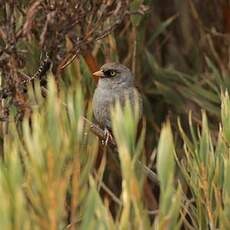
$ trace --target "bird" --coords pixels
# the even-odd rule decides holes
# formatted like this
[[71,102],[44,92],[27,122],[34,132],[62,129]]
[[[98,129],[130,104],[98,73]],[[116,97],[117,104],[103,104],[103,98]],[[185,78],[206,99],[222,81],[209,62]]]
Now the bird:
[[[99,71],[92,73],[95,77],[99,78],[97,86],[94,92],[92,103],[94,117],[99,126],[104,129],[104,137],[107,139],[105,143],[107,143],[108,138],[113,138],[111,133],[112,129],[111,114],[111,106],[113,106],[117,100],[119,101],[121,106],[124,108],[127,95],[133,110],[137,102],[137,107],[139,111],[139,121],[143,116],[143,100],[142,96],[139,92],[135,86],[135,79],[130,69],[123,65],[119,63],[107,63],[102,65]],[[147,175],[149,179],[158,185],[159,181],[156,174],[150,169],[138,160],[138,164],[141,168]]]
[[134,81],[134,76],[129,68],[119,63],[113,63],[107,63],[102,65],[99,71],[93,73],[93,75],[99,78],[97,86],[94,93],[92,102],[93,112],[96,121],[99,125],[102,128],[106,131],[112,131],[111,112],[111,108],[115,103],[117,99],[123,109],[124,108],[126,99],[128,98],[132,109],[137,105],[139,116],[140,119],[143,114],[143,102],[142,97],[135,86]]

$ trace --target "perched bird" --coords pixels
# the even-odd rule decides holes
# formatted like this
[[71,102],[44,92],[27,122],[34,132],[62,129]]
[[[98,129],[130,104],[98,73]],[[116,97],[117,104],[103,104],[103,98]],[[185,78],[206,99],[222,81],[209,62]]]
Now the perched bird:
[[[110,110],[112,105],[118,100],[123,107],[127,97],[130,101],[131,106],[138,105],[139,113],[139,118],[141,118],[143,113],[143,102],[141,96],[135,87],[134,82],[134,77],[129,68],[117,63],[107,63],[102,66],[99,71],[92,74],[99,78],[98,84],[94,94],[92,103],[94,116],[96,120],[99,124],[105,131],[105,136],[110,135],[109,131],[112,129]],[[159,184],[159,182],[156,174],[146,166],[140,161],[136,162],[147,175],[155,184]]]
[[121,64],[117,63],[106,63],[101,67],[99,71],[93,73],[93,75],[99,77],[98,84],[94,94],[92,103],[94,116],[96,120],[103,129],[111,130],[111,118],[110,111],[111,107],[115,102],[118,99],[122,107],[124,106],[127,98],[130,100],[130,103],[133,108],[138,102],[139,116],[141,118],[143,110],[142,98],[138,92],[134,85],[134,77],[129,68]]

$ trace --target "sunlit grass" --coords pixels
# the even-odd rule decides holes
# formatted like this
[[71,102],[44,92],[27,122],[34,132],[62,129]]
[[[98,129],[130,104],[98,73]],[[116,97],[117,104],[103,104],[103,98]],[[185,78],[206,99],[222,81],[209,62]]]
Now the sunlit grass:
[[[137,132],[138,114],[128,106],[123,110],[117,105],[112,109],[113,125],[113,132],[118,151],[111,150],[108,146],[103,146],[95,135],[90,132],[81,116],[85,116],[94,122],[91,109],[91,100],[96,83],[92,79],[90,66],[84,58],[84,52],[56,76],[48,74],[48,87],[45,91],[48,96],[42,97],[39,80],[28,87],[29,104],[32,110],[31,117],[25,117],[22,122],[15,122],[16,109],[9,99],[3,101],[2,106],[10,105],[9,123],[5,122],[1,123],[1,138],[3,138],[4,156],[0,163],[0,229],[159,229],[228,229],[230,225],[230,157],[229,153],[230,137],[230,113],[228,55],[224,53],[226,60],[220,55],[224,48],[225,34],[212,35],[216,28],[206,32],[200,24],[202,20],[194,7],[189,11],[185,4],[181,5],[178,0],[176,6],[178,13],[166,17],[164,3],[159,3],[159,13],[153,1],[147,0],[142,7],[147,7],[144,15],[138,13],[126,18],[119,28],[100,41],[94,41],[82,51],[92,52],[98,67],[106,61],[120,61],[134,71],[136,82],[142,94],[145,106],[143,128]],[[39,66],[39,57],[43,51],[38,42],[35,34],[24,38],[15,46],[26,63],[14,70],[24,74],[33,74]],[[157,174],[158,179],[156,184],[139,168],[144,165]],[[16,24],[22,25],[22,16],[27,16],[26,10],[15,10]],[[134,1],[130,6],[131,11],[137,11],[142,1]],[[9,63],[4,63],[1,55],[1,65],[11,70]],[[68,51],[73,45],[68,43],[63,52]],[[50,39],[55,33],[43,45],[58,41]],[[4,18],[5,12],[0,9],[0,17]],[[2,36],[6,30],[4,26],[0,28]],[[198,40],[189,33],[194,30]],[[190,14],[195,15],[197,20],[189,18]],[[174,59],[166,60],[172,53]],[[182,68],[184,62],[188,64],[186,69]],[[26,7],[30,1],[22,1]],[[35,30],[39,29],[34,20]],[[170,2],[169,8],[174,4]],[[160,14],[164,15],[163,21]]]
[[[230,106],[228,94],[222,95],[222,120],[218,138],[212,137],[205,112],[203,115],[201,129],[196,129],[190,122],[191,138],[187,136],[179,124],[179,128],[184,146],[179,158],[174,142],[173,133],[168,121],[162,127],[157,153],[157,170],[160,183],[160,191],[159,208],[152,219],[144,200],[143,184],[146,177],[137,167],[137,160],[143,159],[145,129],[136,141],[138,116],[128,105],[124,111],[117,104],[112,112],[114,136],[117,142],[121,169],[121,187],[120,196],[111,193],[119,204],[114,218],[108,206],[111,201],[104,199],[98,189],[107,173],[103,165],[98,175],[101,174],[100,179],[95,178],[94,162],[97,151],[97,138],[84,128],[82,117],[85,113],[84,108],[84,99],[80,85],[67,92],[61,91],[57,94],[56,86],[51,76],[48,85],[48,94],[46,99],[41,99],[40,104],[33,112],[31,119],[25,118],[20,129],[11,121],[9,128],[9,132],[5,139],[5,159],[0,166],[0,192],[2,199],[0,225],[2,229],[30,229],[35,227],[42,229],[73,228],[77,226],[86,229],[97,227],[101,229],[151,229],[154,225],[155,229],[179,229],[182,224],[186,228],[200,229],[215,228],[226,229],[229,224],[230,215],[229,208],[230,195],[229,180],[230,170],[228,145],[229,147],[229,120]],[[177,176],[179,171],[182,175],[181,180]],[[38,99],[40,95],[33,95]]]

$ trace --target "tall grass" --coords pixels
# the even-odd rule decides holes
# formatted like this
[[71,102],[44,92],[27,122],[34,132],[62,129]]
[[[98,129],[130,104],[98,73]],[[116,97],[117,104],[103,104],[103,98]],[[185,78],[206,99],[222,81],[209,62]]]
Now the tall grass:
[[[84,36],[88,37],[93,26],[86,26],[86,22],[94,22],[90,11],[86,12],[86,18],[80,14],[76,15],[73,7],[67,7],[58,1],[56,10],[62,14],[80,18],[81,25],[71,29],[75,37],[68,33],[68,21],[63,15],[61,27],[57,20],[45,20],[53,15],[53,6],[40,13],[40,8],[30,8],[37,1],[22,1],[16,4],[5,1],[0,13],[1,20],[0,53],[0,76],[3,87],[13,80],[11,96],[2,100],[0,119],[4,120],[0,133],[4,156],[0,163],[0,229],[195,229],[228,229],[230,217],[230,167],[229,152],[230,132],[229,128],[230,102],[228,92],[230,88],[228,58],[229,43],[228,26],[229,4],[204,1],[137,1],[132,1],[127,7],[127,14],[116,28],[109,30],[109,35],[102,40],[90,39],[89,44],[76,51],[80,58],[74,60],[62,73],[56,70],[68,61],[64,56],[74,47],[82,44],[77,38],[84,40]],[[144,100],[144,113],[146,122],[138,134],[137,127],[138,115],[127,106],[123,112],[117,104],[113,110],[113,133],[117,143],[118,152],[103,145],[84,122],[82,115],[93,121],[91,107],[91,100],[95,85],[89,72],[97,69],[97,63],[102,64],[107,61],[119,61],[131,68]],[[22,104],[14,87],[29,74],[35,73],[39,65],[39,55],[45,51],[52,52],[53,73],[58,72],[57,76],[49,76],[46,97],[42,96],[39,82],[28,86],[28,101]],[[99,8],[95,13],[104,24],[111,27],[113,21],[100,16],[104,11],[104,6],[92,1],[80,1],[88,11],[88,4]],[[140,168],[140,162],[158,175],[158,183],[153,183]],[[16,120],[14,115],[20,113],[23,106],[31,107],[32,115],[24,118],[22,122]],[[10,110],[9,123],[1,118],[5,108]],[[21,38],[17,39],[18,30],[25,28]],[[58,31],[54,32],[48,23],[54,24]],[[53,4],[48,1],[43,6]],[[27,93],[23,91],[23,95],[27,98]],[[222,25],[222,19],[226,22]]]
[[[1,199],[0,214],[0,229],[67,229],[71,228],[90,229],[130,229],[179,229],[182,225],[186,229],[227,229],[229,225],[230,213],[230,195],[229,178],[230,174],[229,153],[230,132],[229,127],[230,103],[228,94],[222,95],[221,120],[219,133],[218,137],[212,136],[205,113],[202,113],[202,123],[200,127],[194,128],[190,114],[190,136],[185,133],[179,121],[179,128],[183,142],[183,149],[179,152],[175,147],[172,130],[168,121],[162,128],[157,153],[157,170],[160,183],[160,192],[159,207],[152,215],[144,201],[143,184],[146,176],[137,168],[137,160],[143,159],[144,150],[145,128],[136,142],[136,132],[138,116],[127,106],[124,112],[117,104],[112,113],[114,135],[117,143],[121,168],[121,188],[120,195],[114,194],[106,184],[103,177],[107,174],[105,166],[108,156],[104,158],[99,170],[95,169],[94,164],[97,151],[98,142],[96,137],[92,135],[84,124],[81,116],[89,114],[85,109],[81,85],[76,85],[73,90],[61,90],[58,94],[53,78],[49,77],[47,98],[42,98],[38,89],[36,93],[30,88],[31,99],[36,104],[31,118],[25,118],[22,124],[9,123],[9,131],[5,138],[5,159],[0,165],[0,194]],[[117,202],[115,212],[108,208],[113,199]],[[110,198],[101,195],[104,190]]]

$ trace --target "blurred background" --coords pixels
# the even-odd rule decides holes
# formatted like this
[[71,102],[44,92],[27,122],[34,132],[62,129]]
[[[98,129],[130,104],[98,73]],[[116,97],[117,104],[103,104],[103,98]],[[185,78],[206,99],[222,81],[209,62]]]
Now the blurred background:
[[[67,3],[62,1],[58,2],[52,1],[23,1],[19,3],[2,1],[1,14],[1,67],[3,79],[2,87],[12,84],[11,88],[20,81],[36,73],[48,53],[48,55],[52,63],[52,71],[58,81],[70,85],[74,82],[80,82],[84,87],[84,92],[90,103],[96,83],[92,80],[91,73],[96,70],[103,64],[110,61],[120,62],[132,69],[136,78],[136,83],[145,99],[145,113],[149,129],[158,137],[162,121],[168,116],[173,120],[179,115],[187,117],[188,110],[193,111],[193,117],[199,124],[200,116],[200,108],[204,109],[213,120],[213,126],[219,117],[220,92],[229,86],[228,76],[229,72],[229,32],[230,28],[229,15],[229,5],[227,0],[207,2],[203,1],[156,1],[114,1],[110,1],[83,1],[76,4],[74,0]],[[154,141],[154,136],[149,138]]]
[[[191,154],[192,160],[184,153],[190,150],[197,153],[204,146],[198,142],[202,140],[202,130],[207,130],[206,148],[216,149],[222,135],[219,130],[220,124],[223,120],[223,108],[227,107],[227,98],[223,106],[223,94],[230,89],[229,59],[230,49],[230,2],[226,0],[111,0],[106,1],[102,0],[93,1],[87,0],[71,1],[39,0],[0,0],[0,65],[1,87],[0,96],[2,101],[0,110],[1,128],[1,152],[2,156],[6,154],[5,143],[11,143],[4,140],[10,131],[9,119],[14,119],[17,127],[25,117],[30,117],[33,113],[33,105],[28,94],[32,89],[28,90],[28,85],[34,89],[37,80],[41,88],[42,94],[46,96],[48,73],[52,73],[52,79],[56,79],[57,91],[75,92],[81,84],[81,92],[84,97],[82,104],[82,114],[86,116],[92,121],[91,102],[97,79],[92,78],[92,73],[100,68],[104,63],[113,61],[122,63],[131,69],[135,76],[136,84],[144,99],[144,112],[146,123],[145,137],[143,142],[142,151],[146,164],[156,173],[156,154],[163,124],[167,121],[172,125],[166,125],[166,133],[170,133],[170,138],[165,140],[165,144],[174,143],[177,157],[176,178],[181,178],[180,187],[184,188],[184,195],[178,195],[178,189],[173,196],[183,197],[184,205],[178,213],[182,216],[175,226],[178,228],[183,225],[185,229],[204,229],[227,226],[228,211],[224,220],[227,225],[220,225],[220,213],[212,215],[212,209],[215,210],[217,201],[212,204],[208,203],[222,194],[224,180],[218,181],[219,189],[213,188],[213,181],[209,178],[207,183],[211,186],[207,191],[213,194],[206,195],[206,190],[199,191],[200,197],[194,190],[198,183],[203,189],[205,185],[199,183],[199,177],[204,178],[200,170],[196,175],[196,182],[189,184],[181,168],[180,159],[195,161],[195,157]],[[117,223],[113,226],[123,226],[121,211],[110,197],[107,190],[96,195],[94,184],[89,176],[86,180],[97,200],[102,199],[104,203],[104,208],[110,207],[111,217]],[[161,203],[159,198],[162,187],[143,182],[145,201],[142,203],[151,203],[148,208],[158,210]],[[103,172],[105,182],[118,198],[122,192],[121,186],[123,174],[113,175],[115,171],[109,172]],[[156,213],[150,214],[150,223],[164,223],[155,219]],[[64,214],[66,219],[61,223],[70,223],[71,215]],[[72,199],[72,194],[69,190],[66,194],[68,202]],[[202,206],[207,204],[211,205],[201,214]],[[226,149],[222,164],[229,156]],[[223,137],[222,143],[227,145],[228,137]],[[217,172],[225,178],[226,171]],[[49,221],[42,226],[49,229]],[[38,221],[35,210],[33,221]],[[159,219],[168,216],[161,213]],[[99,162],[99,169],[104,163]],[[207,199],[202,200],[202,193]],[[129,212],[130,220],[134,218]],[[207,159],[206,166],[211,163]],[[179,220],[176,215],[173,220]],[[83,225],[87,228],[86,220]],[[67,207],[65,213],[70,212]],[[57,225],[52,225],[55,230]],[[78,204],[72,204],[74,208]],[[76,226],[72,223],[71,228]],[[212,139],[212,144],[208,143]],[[19,143],[14,145],[18,147]]]

